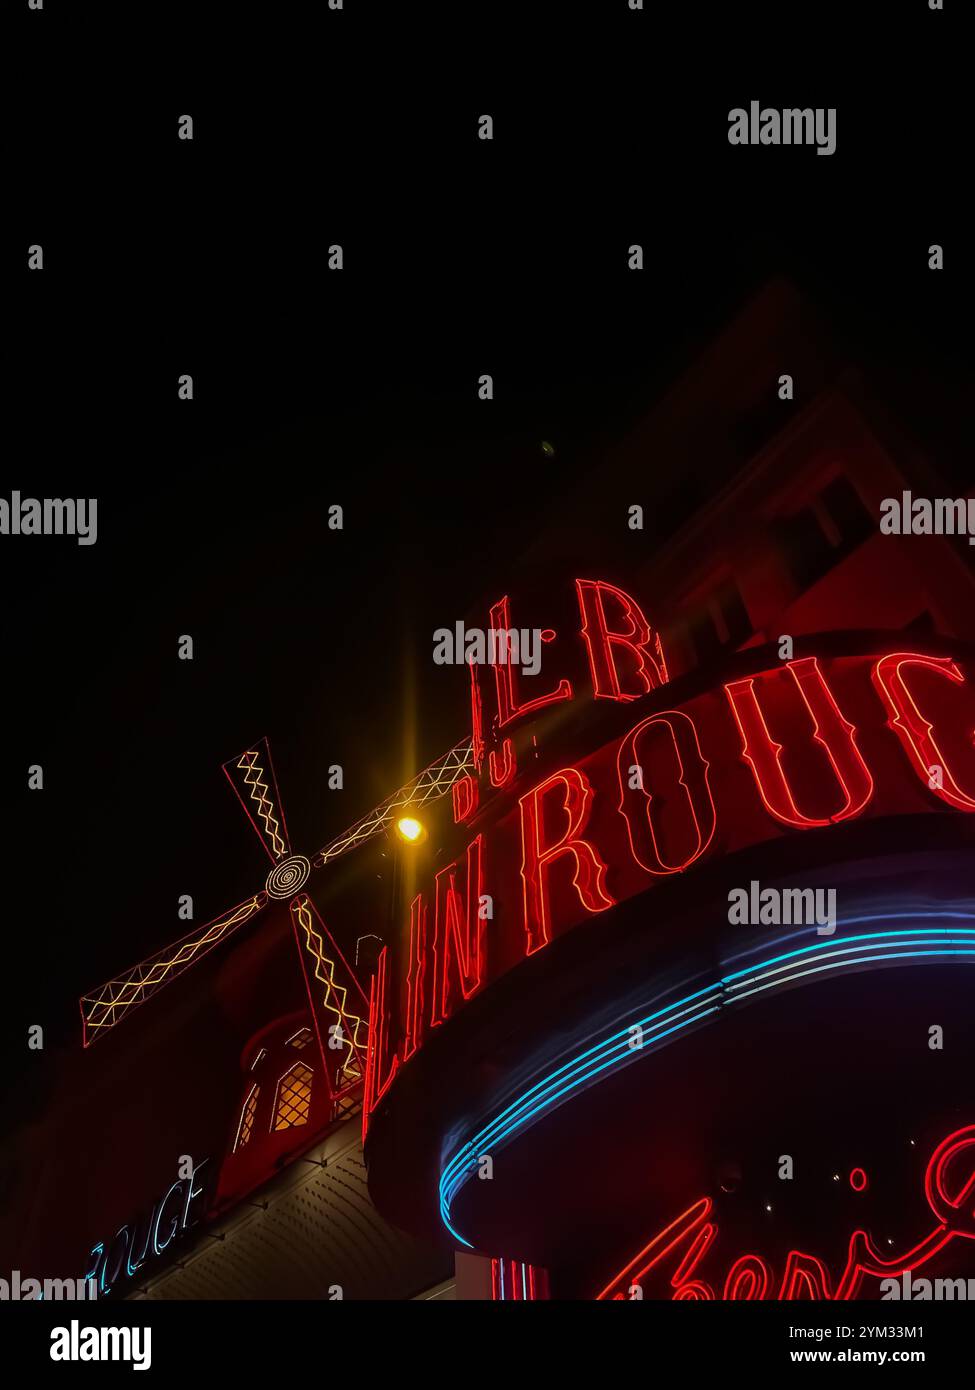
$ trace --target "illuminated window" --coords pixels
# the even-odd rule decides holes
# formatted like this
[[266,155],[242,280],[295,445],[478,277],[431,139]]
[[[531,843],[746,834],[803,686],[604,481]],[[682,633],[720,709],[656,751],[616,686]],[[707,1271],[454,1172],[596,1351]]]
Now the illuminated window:
[[307,1123],[310,1106],[312,1070],[298,1061],[285,1074],[279,1082],[277,1099],[275,1107],[274,1130],[278,1131]]
[[287,1045],[292,1047],[297,1050],[301,1050],[312,1040],[312,1034],[308,1028],[302,1028],[287,1040]]
[[239,1125],[237,1138],[234,1148],[234,1153],[248,1143],[253,1129],[259,1093],[259,1088],[256,1084],[251,1090],[244,1104]]

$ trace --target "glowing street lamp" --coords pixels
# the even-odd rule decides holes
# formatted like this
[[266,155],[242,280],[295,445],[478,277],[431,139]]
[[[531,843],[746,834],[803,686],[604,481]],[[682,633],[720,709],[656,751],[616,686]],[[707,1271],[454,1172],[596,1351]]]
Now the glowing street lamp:
[[413,816],[403,816],[398,819],[395,824],[396,831],[400,838],[406,842],[413,844],[418,843],[425,838],[425,829],[422,823]]

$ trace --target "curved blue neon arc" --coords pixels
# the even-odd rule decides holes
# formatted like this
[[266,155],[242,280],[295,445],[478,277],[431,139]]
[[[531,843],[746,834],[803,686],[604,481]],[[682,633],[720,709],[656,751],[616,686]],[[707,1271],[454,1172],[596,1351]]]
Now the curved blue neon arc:
[[[924,961],[956,958],[975,962],[975,927],[920,927],[859,933],[782,952],[745,968],[730,973],[632,1023],[598,1043],[588,1047],[524,1091],[454,1153],[442,1170],[439,1186],[441,1219],[452,1236],[466,1248],[475,1248],[451,1225],[450,1210],[454,1197],[475,1171],[482,1155],[496,1149],[569,1097],[613,1069],[634,1062],[667,1040],[724,1007],[753,996],[828,972],[835,974],[844,969],[890,961]],[[904,912],[848,919],[844,927],[879,921],[932,919],[975,921],[973,912]],[[636,1047],[632,1041],[638,1029],[641,1040]]]

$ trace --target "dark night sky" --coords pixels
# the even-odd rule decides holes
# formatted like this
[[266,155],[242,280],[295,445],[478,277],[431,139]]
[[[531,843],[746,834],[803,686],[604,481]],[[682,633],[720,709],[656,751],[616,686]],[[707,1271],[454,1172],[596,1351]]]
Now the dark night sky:
[[[664,34],[658,17],[590,14],[592,47],[567,56],[549,39],[511,45],[510,68],[471,58],[471,36],[424,48],[387,77],[372,59],[376,35],[351,0],[344,33],[283,64],[280,35],[258,61],[210,66],[202,51],[147,80],[108,61],[60,83],[45,54],[27,52],[32,93],[20,115],[25,180],[14,241],[45,243],[45,273],[25,278],[26,314],[18,321],[5,492],[99,497],[99,541],[2,539],[7,749],[0,784],[6,815],[7,1050],[19,1070],[26,1024],[42,1022],[58,1042],[78,1038],[77,994],[181,934],[176,896],[192,892],[199,923],[254,891],[266,874],[262,854],[219,768],[262,733],[270,736],[295,848],[315,850],[464,732],[463,686],[429,662],[431,632],[503,592],[508,564],[546,524],[547,499],[594,472],[600,453],[769,275],[785,272],[827,312],[854,353],[905,374],[920,360],[955,379],[961,373],[960,190],[938,154],[956,123],[961,98],[934,40],[927,12],[828,34],[847,6],[789,6],[793,38],[778,55],[765,50],[780,30],[740,30],[715,82],[696,66],[697,40]],[[727,111],[757,94],[766,105],[837,105],[838,152],[733,149],[726,143]],[[897,23],[910,68],[884,57],[883,23]],[[414,678],[417,745],[409,756],[403,690]],[[671,483],[664,460],[648,469],[646,497],[664,496]],[[929,242],[947,242],[948,270],[936,277],[925,268]],[[193,144],[176,141],[176,116],[188,110],[197,122]],[[473,138],[480,112],[494,113],[494,144]],[[325,247],[343,243],[347,269],[328,274]],[[629,274],[625,248],[642,242],[648,268]],[[329,763],[345,765],[345,791],[324,789]],[[197,399],[177,402],[176,378],[193,372]],[[494,374],[496,400],[474,399],[479,373]],[[45,791],[27,792],[26,768],[43,763]],[[176,661],[179,634],[194,635],[195,661]],[[345,532],[327,530],[327,507],[345,506]]]

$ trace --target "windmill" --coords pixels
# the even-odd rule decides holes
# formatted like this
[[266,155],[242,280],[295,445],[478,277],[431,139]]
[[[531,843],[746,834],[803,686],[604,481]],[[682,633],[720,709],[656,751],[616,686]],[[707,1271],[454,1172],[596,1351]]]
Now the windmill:
[[263,739],[222,766],[272,865],[262,890],[81,998],[83,1046],[89,1047],[132,1012],[228,939],[273,901],[289,901],[292,927],[333,1110],[364,1078],[368,1047],[368,1002],[356,977],[304,888],[311,876],[333,860],[382,833],[407,808],[413,809],[444,796],[474,765],[470,739],[461,742],[312,857],[293,852],[267,739]]

